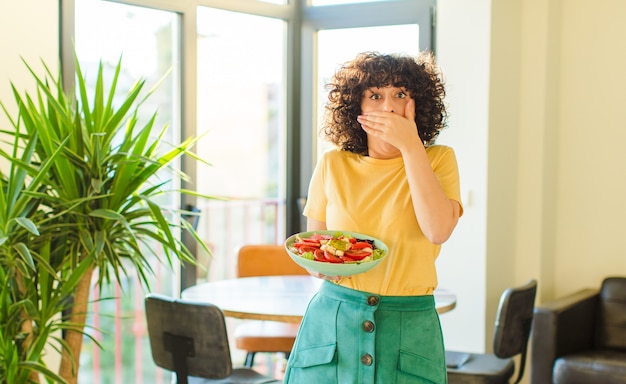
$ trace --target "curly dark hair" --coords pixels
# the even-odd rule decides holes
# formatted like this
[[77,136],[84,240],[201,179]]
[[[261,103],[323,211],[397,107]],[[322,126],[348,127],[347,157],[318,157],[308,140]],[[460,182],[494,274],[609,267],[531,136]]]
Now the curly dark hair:
[[444,102],[445,92],[443,77],[432,53],[424,51],[415,57],[399,54],[382,54],[375,52],[365,52],[358,55],[355,59],[344,64],[335,74],[326,88],[329,90],[328,99],[325,109],[325,117],[321,132],[330,141],[342,149],[364,155],[368,154],[366,133],[357,121],[357,117],[361,112],[361,102],[364,91],[369,88],[390,86],[405,88],[415,101],[416,122],[420,138],[425,146],[433,145],[441,130],[447,125],[447,114]]

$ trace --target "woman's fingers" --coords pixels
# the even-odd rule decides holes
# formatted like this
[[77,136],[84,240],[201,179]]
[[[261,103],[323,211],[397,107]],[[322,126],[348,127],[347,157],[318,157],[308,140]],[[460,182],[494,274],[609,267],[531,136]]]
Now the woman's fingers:
[[308,270],[308,271],[311,276],[325,280],[332,281],[338,281],[342,279],[344,277],[342,276],[330,276],[326,275],[313,271]]
[[[384,132],[387,128],[391,126],[393,122],[392,120],[392,116],[383,116],[376,114],[368,113],[370,114],[361,115],[357,117],[357,121],[361,124],[362,128],[366,130],[368,129],[373,130],[380,132]],[[390,115],[392,113],[386,113]],[[369,133],[374,133],[373,131]]]

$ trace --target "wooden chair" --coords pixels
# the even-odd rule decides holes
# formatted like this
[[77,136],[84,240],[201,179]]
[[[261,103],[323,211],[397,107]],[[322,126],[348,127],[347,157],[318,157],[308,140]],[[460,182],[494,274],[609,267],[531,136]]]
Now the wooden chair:
[[[235,330],[235,343],[237,348],[247,352],[244,365],[249,368],[253,366],[256,353],[283,353],[288,357],[291,351],[299,328],[299,324],[271,321],[244,320]],[[293,262],[282,245],[245,245],[239,249],[238,254],[237,273],[238,277],[243,277],[277,275],[308,275],[307,271]]]
[[253,384],[280,383],[281,381],[263,375],[249,368],[233,368],[223,312],[215,305],[188,301],[158,294],[149,294],[145,299],[146,319],[152,355],[156,365],[176,373],[176,384]]

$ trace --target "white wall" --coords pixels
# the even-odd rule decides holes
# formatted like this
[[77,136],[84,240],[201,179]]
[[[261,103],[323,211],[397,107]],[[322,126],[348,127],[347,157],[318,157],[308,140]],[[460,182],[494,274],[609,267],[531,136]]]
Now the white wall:
[[485,337],[486,293],[486,256],[487,238],[486,233],[487,185],[489,101],[491,0],[439,0],[437,12],[437,57],[445,76],[450,117],[449,127],[440,134],[439,143],[453,146],[457,155],[461,179],[464,213],[453,236],[443,247],[437,263],[440,285],[458,294],[457,308],[441,317],[447,347],[455,349],[482,351]]
[[519,76],[521,65],[520,51],[521,33],[520,3],[515,1],[473,0],[439,0],[438,5],[437,55],[447,79],[448,99],[450,106],[450,127],[441,136],[440,143],[454,146],[459,164],[465,211],[453,236],[444,246],[438,262],[440,286],[451,289],[457,294],[458,304],[455,310],[442,316],[446,345],[450,349],[482,352],[490,349],[497,305],[502,291],[508,287],[526,282],[535,271],[520,279],[516,278],[516,203],[521,195],[516,179],[520,125],[520,87]]

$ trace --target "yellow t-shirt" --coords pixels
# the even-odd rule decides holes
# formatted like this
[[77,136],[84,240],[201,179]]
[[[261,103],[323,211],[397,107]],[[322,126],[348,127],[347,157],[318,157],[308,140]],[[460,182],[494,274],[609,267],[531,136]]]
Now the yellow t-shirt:
[[[304,215],[315,220],[326,222],[327,229],[359,232],[378,238],[389,246],[389,254],[379,265],[367,272],[341,279],[338,284],[354,289],[383,295],[402,296],[432,294],[437,284],[435,261],[442,246],[433,244],[423,235],[415,216],[402,158],[384,160],[358,155],[348,151],[332,150],[323,155],[316,166],[310,183]],[[458,169],[454,151],[448,146],[435,145],[426,149],[433,169],[443,189],[448,197],[460,202],[460,191]]]

